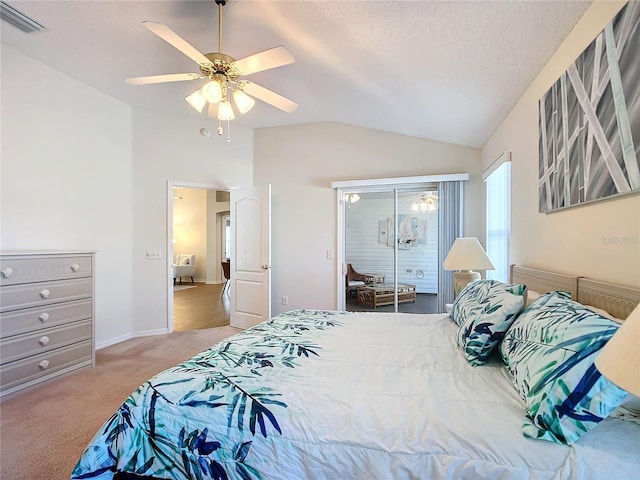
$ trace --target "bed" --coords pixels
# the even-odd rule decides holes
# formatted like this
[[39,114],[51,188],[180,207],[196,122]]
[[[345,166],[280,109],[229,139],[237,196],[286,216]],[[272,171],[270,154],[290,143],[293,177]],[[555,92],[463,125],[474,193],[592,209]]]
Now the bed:
[[[229,338],[190,359],[151,378],[132,394],[94,436],[78,463],[71,478],[272,479],[458,479],[637,478],[640,471],[640,424],[624,415],[610,415],[570,446],[522,436],[525,404],[503,359],[494,351],[482,366],[472,366],[462,353],[456,338],[460,328],[447,314],[426,315],[299,310],[287,312]],[[511,283],[521,283],[538,292],[565,290],[578,299],[583,279],[514,266]],[[640,291],[586,280],[589,301],[612,309],[616,317],[624,319],[640,300]]]

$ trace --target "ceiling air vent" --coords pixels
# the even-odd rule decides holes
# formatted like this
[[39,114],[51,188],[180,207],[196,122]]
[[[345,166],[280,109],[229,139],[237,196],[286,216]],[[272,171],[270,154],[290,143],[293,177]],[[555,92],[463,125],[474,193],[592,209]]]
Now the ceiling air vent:
[[37,32],[46,29],[43,25],[30,18],[5,2],[0,0],[0,18],[24,32],[29,33]]

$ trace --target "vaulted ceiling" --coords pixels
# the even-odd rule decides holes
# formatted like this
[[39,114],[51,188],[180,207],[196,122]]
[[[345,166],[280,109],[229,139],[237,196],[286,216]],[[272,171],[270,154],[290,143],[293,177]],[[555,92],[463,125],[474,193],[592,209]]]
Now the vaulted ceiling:
[[[291,115],[259,101],[249,113],[236,116],[235,123],[253,128],[330,121],[475,147],[482,146],[588,7],[589,1],[275,1],[229,0],[223,8],[223,52],[237,59],[283,44],[295,55],[296,63],[252,75],[247,78],[299,103],[299,108]],[[48,28],[42,32],[26,34],[0,21],[2,42],[80,81],[133,106],[186,115],[198,115],[183,98],[203,84],[205,80],[140,86],[127,85],[123,80],[128,77],[199,71],[193,61],[140,25],[144,19],[165,24],[203,53],[218,51],[218,8],[212,0],[124,1],[5,1]]]

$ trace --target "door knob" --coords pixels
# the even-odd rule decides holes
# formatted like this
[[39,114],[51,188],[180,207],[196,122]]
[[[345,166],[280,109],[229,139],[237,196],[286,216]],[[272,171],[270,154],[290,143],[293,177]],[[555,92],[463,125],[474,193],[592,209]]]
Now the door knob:
[[76,263],[75,263],[70,266],[73,272],[78,272],[80,268],[80,266]]
[[42,336],[39,340],[39,342],[42,346],[46,346],[49,343],[50,339],[50,338],[46,336]]
[[44,299],[48,298],[50,294],[50,291],[48,289],[44,289],[40,292],[40,296]]
[[261,268],[264,270],[267,270],[271,268],[271,266],[266,264],[264,266],[263,264]]
[[42,370],[46,370],[48,367],[50,363],[48,360],[43,360],[38,364],[39,366]]
[[38,317],[42,322],[46,322],[49,318],[49,314],[45,312]]

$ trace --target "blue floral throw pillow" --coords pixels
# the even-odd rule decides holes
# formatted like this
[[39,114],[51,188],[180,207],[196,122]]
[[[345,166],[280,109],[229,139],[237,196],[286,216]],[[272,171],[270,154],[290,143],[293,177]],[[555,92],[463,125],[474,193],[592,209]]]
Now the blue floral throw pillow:
[[463,289],[455,300],[452,308],[451,315],[454,320],[460,327],[457,334],[457,342],[469,364],[476,366],[486,363],[491,353],[500,341],[515,318],[524,306],[526,294],[526,285],[510,285],[494,280],[479,280],[469,284]]
[[552,292],[543,295],[523,310],[506,334],[500,347],[500,352],[513,377],[514,385],[526,403],[526,414],[523,426],[523,436],[571,445],[610,414],[626,397],[627,393],[603,377],[593,364],[600,350],[619,328],[617,323],[600,315],[569,299],[565,292]]

